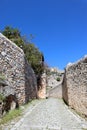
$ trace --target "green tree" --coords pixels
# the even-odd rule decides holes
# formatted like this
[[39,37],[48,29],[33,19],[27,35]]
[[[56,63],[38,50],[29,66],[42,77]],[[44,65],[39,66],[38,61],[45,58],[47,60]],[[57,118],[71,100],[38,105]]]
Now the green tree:
[[18,47],[23,47],[24,46],[24,42],[21,36],[21,34],[19,30],[15,28],[9,27],[11,26],[6,26],[4,30],[2,31],[1,31],[3,35],[4,35],[9,39],[15,43],[16,43],[16,45],[20,46]]
[[31,65],[37,75],[41,74],[42,73],[44,69],[43,65],[43,61],[42,57],[43,59],[43,54],[40,52],[38,48],[36,48],[34,44],[30,43],[29,44],[25,44],[24,47],[24,52],[26,57],[28,61]]

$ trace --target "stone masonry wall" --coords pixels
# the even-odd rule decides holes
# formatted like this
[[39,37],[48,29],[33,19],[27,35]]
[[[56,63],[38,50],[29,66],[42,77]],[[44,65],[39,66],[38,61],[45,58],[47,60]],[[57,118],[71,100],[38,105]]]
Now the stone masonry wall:
[[39,98],[43,99],[46,98],[46,84],[47,86],[46,79],[46,73],[44,72],[41,76],[40,81],[38,93],[38,98]]
[[66,103],[76,110],[78,112],[82,114],[87,116],[87,56],[85,57],[79,61],[73,64],[68,65],[65,70],[65,74],[64,77],[62,91],[63,89],[63,97]]
[[48,97],[61,98],[62,98],[62,84],[60,83],[59,85],[49,90],[47,94]]
[[[47,76],[47,89],[46,93],[47,97],[61,98],[62,98],[62,84],[64,72],[62,74],[61,72],[59,73],[52,74]],[[57,81],[57,78],[61,79],[59,80],[61,81]]]
[[37,94],[37,85],[36,78],[34,72],[31,67],[27,62],[25,58],[25,56],[23,50],[16,46],[16,44],[15,44],[9,40],[1,34],[0,35],[0,73],[2,73],[5,77],[5,81],[6,79],[7,86],[3,87],[3,93],[6,97],[7,96],[11,94],[15,94],[18,100],[19,104],[22,104],[28,102],[30,99],[35,98],[36,98]]

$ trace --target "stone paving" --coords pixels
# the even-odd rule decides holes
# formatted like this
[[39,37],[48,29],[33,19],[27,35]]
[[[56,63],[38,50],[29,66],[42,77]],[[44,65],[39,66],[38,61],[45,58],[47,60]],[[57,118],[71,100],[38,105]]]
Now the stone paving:
[[33,107],[31,111],[27,111],[23,118],[18,122],[17,122],[11,130],[87,130],[87,122],[81,118],[76,114],[73,114],[70,110],[64,103],[61,99],[58,99],[51,98],[43,100],[42,100]]

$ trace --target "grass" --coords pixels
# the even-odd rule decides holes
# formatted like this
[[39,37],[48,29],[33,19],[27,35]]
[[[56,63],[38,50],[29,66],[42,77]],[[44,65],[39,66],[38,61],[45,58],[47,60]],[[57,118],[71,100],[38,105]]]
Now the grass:
[[5,124],[14,119],[17,117],[22,116],[24,110],[30,106],[33,105],[34,106],[36,101],[36,104],[38,100],[36,99],[33,100],[28,103],[22,106],[25,108],[23,110],[20,105],[19,109],[12,110],[7,113],[5,113],[7,114],[3,116],[0,120],[0,125]]
[[5,99],[4,95],[0,94],[0,101],[4,101]]
[[0,121],[0,125],[3,124],[4,124],[19,116],[22,114],[22,110],[20,108],[18,109],[12,110],[8,112],[5,116],[2,117]]
[[5,76],[4,75],[0,73],[0,80],[5,80]]
[[37,100],[39,99],[34,99],[30,101],[24,105],[23,106],[25,109],[32,105],[35,106],[35,104],[40,100],[44,100],[42,99]]

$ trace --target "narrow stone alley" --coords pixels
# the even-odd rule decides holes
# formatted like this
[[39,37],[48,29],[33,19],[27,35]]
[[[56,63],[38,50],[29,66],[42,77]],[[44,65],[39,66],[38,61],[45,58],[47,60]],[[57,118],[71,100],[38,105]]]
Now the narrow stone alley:
[[58,99],[51,98],[43,100],[42,100],[38,103],[36,104],[32,110],[32,111],[26,113],[24,117],[11,128],[11,130],[82,130],[87,129],[87,122],[81,118],[76,114],[73,114],[72,110],[71,112],[70,110],[64,103],[61,99]]
[[49,98],[49,99],[40,100],[32,109],[32,110],[27,111],[20,121],[19,121],[15,124],[11,130],[86,130],[87,128],[87,122],[81,118],[76,114],[72,114],[74,113],[66,106],[62,100],[62,99]]

